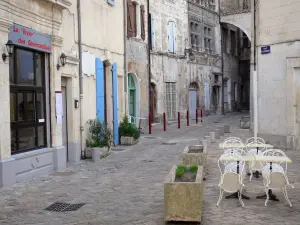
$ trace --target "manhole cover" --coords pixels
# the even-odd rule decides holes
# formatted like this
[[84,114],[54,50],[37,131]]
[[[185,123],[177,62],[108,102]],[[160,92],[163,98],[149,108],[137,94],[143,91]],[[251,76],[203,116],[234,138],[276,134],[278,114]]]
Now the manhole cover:
[[176,145],[178,143],[174,142],[168,143],[169,142],[165,142],[160,145]]
[[48,211],[61,212],[72,211],[76,211],[84,205],[85,205],[85,203],[73,204],[64,203],[60,202],[56,202],[46,208],[44,209]]
[[146,136],[143,138],[150,139],[156,139],[158,138],[150,136]]

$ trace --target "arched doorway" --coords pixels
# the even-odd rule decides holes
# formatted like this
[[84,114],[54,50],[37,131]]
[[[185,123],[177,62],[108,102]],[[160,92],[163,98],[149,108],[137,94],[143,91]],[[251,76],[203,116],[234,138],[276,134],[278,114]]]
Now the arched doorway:
[[196,82],[192,82],[189,87],[189,113],[190,119],[196,119],[196,110],[198,107],[198,93],[197,93],[199,88],[197,83]]
[[134,123],[135,122],[134,118],[136,117],[136,107],[137,109],[136,103],[137,95],[136,84],[134,79],[133,74],[129,73],[128,76],[128,98],[129,110],[130,122]]
[[156,106],[157,101],[157,97],[156,86],[154,83],[151,83],[150,90],[150,112],[152,120],[151,122],[154,122],[156,116],[157,110],[157,106]]

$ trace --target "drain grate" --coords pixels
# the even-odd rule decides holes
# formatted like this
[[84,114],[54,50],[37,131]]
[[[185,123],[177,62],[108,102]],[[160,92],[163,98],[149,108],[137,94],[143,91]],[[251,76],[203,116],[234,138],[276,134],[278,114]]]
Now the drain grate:
[[64,203],[60,202],[56,202],[46,208],[44,209],[48,211],[61,212],[72,211],[76,211],[84,205],[85,205],[85,203],[73,204]]
[[168,143],[169,142],[165,142],[160,145],[176,145],[178,143],[174,142]]

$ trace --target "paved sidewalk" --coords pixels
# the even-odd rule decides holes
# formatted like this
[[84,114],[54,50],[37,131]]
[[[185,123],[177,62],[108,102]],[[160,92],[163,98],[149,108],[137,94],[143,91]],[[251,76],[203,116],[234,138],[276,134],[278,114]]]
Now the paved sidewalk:
[[[153,127],[153,135],[146,134],[141,137],[140,143],[125,150],[113,154],[97,163],[85,161],[75,165],[69,165],[67,169],[68,173],[55,173],[50,176],[46,176],[19,183],[13,186],[0,189],[0,224],[18,225],[29,224],[47,225],[76,224],[86,225],[90,224],[107,225],[119,225],[136,224],[140,225],[163,224],[163,180],[173,165],[180,162],[180,154],[187,144],[199,144],[199,139],[212,129],[210,128],[233,116],[210,116],[205,118],[203,125],[197,125],[191,120],[191,126],[187,127],[182,123],[181,130],[177,129],[177,124],[168,125],[167,132],[163,132],[161,124]],[[50,212],[42,210],[57,201],[71,203],[87,203],[76,212]],[[177,141],[177,145],[166,145],[161,143],[172,143]]]
[[[13,186],[0,189],[0,224],[19,225],[23,224],[42,225],[69,225],[73,224],[84,225],[164,225],[163,215],[164,211],[163,202],[163,182],[172,165],[180,163],[180,154],[186,145],[197,144],[201,138],[215,127],[225,123],[235,127],[230,135],[241,136],[245,137],[249,135],[248,131],[238,129],[238,119],[242,115],[230,115],[225,117],[217,116],[206,117],[203,125],[196,125],[193,121],[188,129],[182,122],[181,130],[177,129],[177,124],[169,125],[166,132],[162,132],[162,125],[154,126],[152,135],[144,134],[141,138],[140,143],[125,150],[116,152],[97,163],[85,161],[75,165],[69,165],[66,173],[55,173],[50,176],[46,176],[19,183]],[[219,176],[216,162],[220,152],[215,143],[209,150],[209,160],[207,180],[205,182],[203,221],[203,225],[221,225],[225,224],[236,225],[246,224],[250,225],[267,224],[287,224],[296,225],[300,222],[298,185],[300,177],[297,172],[297,166],[300,161],[299,154],[288,152],[289,156],[293,158],[293,164],[289,167],[290,181],[297,187],[293,190],[289,190],[289,194],[294,207],[290,208],[282,201],[278,203],[270,202],[268,207],[264,206],[263,200],[255,200],[245,201],[246,206],[243,210],[235,199],[221,201],[220,207],[216,207],[218,196],[217,184]],[[42,209],[57,201],[71,203],[87,203],[76,212],[49,212]],[[259,181],[250,182],[252,186],[247,187],[247,195],[254,196],[262,191]],[[177,145],[167,145],[175,141]],[[282,195],[278,194],[279,198],[283,200]]]

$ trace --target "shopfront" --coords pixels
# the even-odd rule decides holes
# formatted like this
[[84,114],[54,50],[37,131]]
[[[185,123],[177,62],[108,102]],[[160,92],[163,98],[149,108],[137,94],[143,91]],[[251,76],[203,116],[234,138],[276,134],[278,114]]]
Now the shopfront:
[[[50,126],[55,124],[51,116],[53,112],[52,108],[56,105],[55,99],[51,98],[51,94],[57,91],[49,86],[57,81],[56,76],[61,76],[55,73],[55,67],[51,61],[51,57],[53,60],[53,51],[55,47],[52,43],[52,36],[18,24],[11,24],[7,35],[6,50],[2,55],[4,70],[7,66],[7,74],[2,77],[7,80],[1,83],[5,89],[9,85],[9,97],[2,97],[4,103],[9,102],[9,114],[2,113],[1,121],[9,121],[9,129],[4,130],[11,135],[9,139],[1,139],[2,147],[1,153],[6,151],[6,155],[0,155],[0,186],[6,185],[10,185],[18,181],[42,174],[47,174],[53,171],[65,167],[66,163],[66,154],[65,147],[60,145],[53,145],[53,137],[58,137],[59,133],[52,134],[51,131],[56,130]],[[7,143],[10,139],[10,149],[8,145],[4,146],[3,143]]]
[[9,59],[10,91],[10,108],[11,142],[11,155],[42,148],[44,148],[48,146],[50,134],[48,132],[47,127],[49,126],[47,113],[49,110],[48,105],[49,101],[49,73],[46,74],[46,68],[49,68],[49,58],[48,56],[51,52],[51,36],[39,33],[31,29],[15,24],[13,24],[8,35],[9,39],[13,44],[13,51]]

